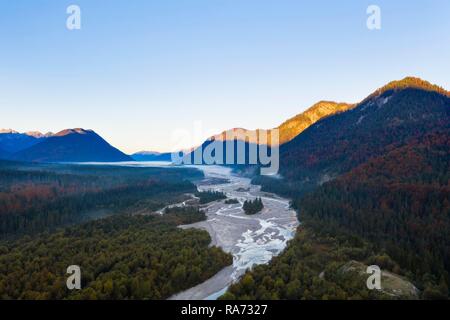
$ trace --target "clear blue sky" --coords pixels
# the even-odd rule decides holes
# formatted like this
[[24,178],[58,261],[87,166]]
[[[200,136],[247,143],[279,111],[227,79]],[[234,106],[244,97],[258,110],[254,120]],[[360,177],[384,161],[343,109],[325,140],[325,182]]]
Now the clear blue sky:
[[[192,129],[194,121],[203,121],[203,138],[231,127],[272,128],[321,99],[356,102],[384,83],[410,75],[417,76],[450,89],[450,0],[417,1],[393,0],[354,1],[244,0],[71,0],[0,0],[0,128],[11,128],[21,131],[56,131],[71,127],[92,128],[114,145],[127,152],[146,150],[170,151],[172,131],[178,129]],[[66,30],[66,7],[71,4],[79,5],[82,12],[82,30]],[[366,26],[368,4],[375,4],[381,7],[382,30],[369,31]]]

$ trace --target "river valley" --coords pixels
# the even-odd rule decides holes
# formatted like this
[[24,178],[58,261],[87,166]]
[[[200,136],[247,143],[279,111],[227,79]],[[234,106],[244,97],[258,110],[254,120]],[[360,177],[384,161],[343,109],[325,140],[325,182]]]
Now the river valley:
[[[197,184],[199,191],[213,190],[225,193],[229,199],[237,199],[240,203],[232,204],[226,204],[222,201],[214,201],[203,208],[207,215],[208,220],[180,227],[185,228],[198,228],[208,231],[212,239],[211,245],[219,246],[225,251],[233,254],[233,265],[225,268],[208,280],[194,287],[173,296],[169,299],[189,300],[194,299],[216,299],[222,295],[230,284],[244,274],[246,270],[254,265],[265,264],[284,249],[288,240],[293,238],[298,223],[295,211],[289,208],[289,199],[281,198],[271,193],[261,192],[260,186],[252,185],[250,179],[234,175],[229,168],[218,166],[201,166],[197,167],[205,173],[205,179]],[[260,196],[264,205],[262,212],[254,215],[247,215],[243,212],[242,205],[245,200],[252,200]]]

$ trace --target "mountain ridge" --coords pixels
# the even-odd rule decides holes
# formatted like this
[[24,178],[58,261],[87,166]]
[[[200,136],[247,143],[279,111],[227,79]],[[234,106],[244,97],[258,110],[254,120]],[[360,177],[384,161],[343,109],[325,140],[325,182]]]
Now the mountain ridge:
[[398,147],[414,137],[445,128],[450,126],[450,98],[445,94],[441,94],[442,90],[426,81],[419,81],[420,85],[425,84],[434,90],[417,88],[417,78],[404,78],[406,79],[391,82],[381,88],[389,88],[385,90],[378,89],[363,100],[350,110],[319,120],[293,139],[280,147],[280,173],[296,192],[305,192],[349,170],[373,157],[379,156],[390,149]]
[[88,130],[79,128],[73,129],[66,129],[46,138],[41,142],[35,144],[25,149],[13,154],[9,157],[11,160],[40,162],[107,162],[132,161],[132,158],[112,146],[96,133],[92,130]]
[[[249,143],[262,144],[266,144],[271,145],[271,135],[274,130],[278,130],[279,134],[279,139],[277,145],[283,144],[291,140],[298,135],[304,130],[317,121],[325,117],[349,110],[355,106],[355,104],[322,100],[321,100],[302,112],[286,120],[277,127],[270,129],[257,129],[253,130],[237,127],[226,130],[207,139],[209,140],[222,141],[227,141],[227,135],[231,137],[235,136],[236,139],[240,141],[245,141]],[[269,141],[261,141],[261,135],[267,135]]]
[[412,89],[420,89],[426,91],[435,92],[441,94],[445,96],[450,97],[450,92],[442,87],[431,83],[418,77],[408,76],[400,80],[394,80],[381,87],[377,89],[371,94],[362,101],[361,103],[369,99],[382,94],[388,91],[393,91],[405,89],[409,88]]

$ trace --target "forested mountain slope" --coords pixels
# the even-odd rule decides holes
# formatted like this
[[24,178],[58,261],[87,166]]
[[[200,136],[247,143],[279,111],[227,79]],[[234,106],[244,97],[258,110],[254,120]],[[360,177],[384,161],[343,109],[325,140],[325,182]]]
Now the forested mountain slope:
[[416,78],[406,78],[400,81],[394,81],[376,91],[351,110],[319,121],[281,148],[281,170],[283,178],[259,177],[253,180],[263,184],[263,188],[293,197],[293,207],[297,209],[302,225],[284,253],[267,266],[258,267],[230,290],[228,297],[243,299],[250,297],[263,298],[270,294],[276,298],[302,299],[349,298],[379,298],[366,291],[365,282],[348,281],[340,274],[336,277],[317,277],[321,269],[337,271],[351,260],[378,265],[384,270],[393,271],[413,281],[420,291],[420,297],[426,299],[445,299],[449,298],[450,250],[450,94],[441,88]]
[[437,130],[441,130],[450,127],[450,95],[445,90],[415,78],[406,78],[400,81],[395,81],[376,91],[353,109],[324,119],[314,124],[297,137],[280,148],[280,174],[287,179],[280,185],[280,181],[272,181],[263,177],[256,180],[269,188],[271,183],[276,184],[271,190],[279,189],[289,194],[294,189],[296,194],[300,194],[314,189],[319,185],[344,173],[372,158],[382,155],[397,147],[401,146],[411,139]]
[[446,130],[414,139],[404,146],[393,150],[384,155],[373,159],[331,182],[325,184],[312,193],[295,201],[295,206],[298,210],[300,219],[314,228],[356,234],[372,242],[379,248],[386,251],[400,266],[409,271],[420,287],[430,290],[441,290],[446,296],[446,288],[436,289],[436,285],[443,283],[449,284],[450,256],[450,131]]

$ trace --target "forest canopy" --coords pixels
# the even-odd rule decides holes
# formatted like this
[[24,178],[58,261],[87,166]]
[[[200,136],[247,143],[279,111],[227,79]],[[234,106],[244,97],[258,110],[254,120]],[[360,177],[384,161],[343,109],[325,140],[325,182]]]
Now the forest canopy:
[[150,212],[161,208],[170,203],[175,202],[186,193],[194,193],[197,189],[191,181],[203,178],[203,174],[199,170],[184,168],[131,168],[116,166],[105,166],[42,164],[27,164],[8,162],[0,162],[0,237],[52,230],[56,227],[73,223],[78,223],[102,215],[110,215],[125,210]]
[[[0,244],[0,299],[165,299],[174,294],[204,281],[232,262],[232,256],[215,247],[209,247],[211,240],[206,231],[192,229],[184,230],[176,227],[180,224],[188,224],[205,219],[204,213],[195,208],[171,208],[162,216],[146,215],[118,215],[68,228],[51,234],[45,233],[31,237],[27,236],[12,242],[4,242]],[[70,291],[66,286],[66,270],[69,265],[77,265],[81,267],[82,289]]]

